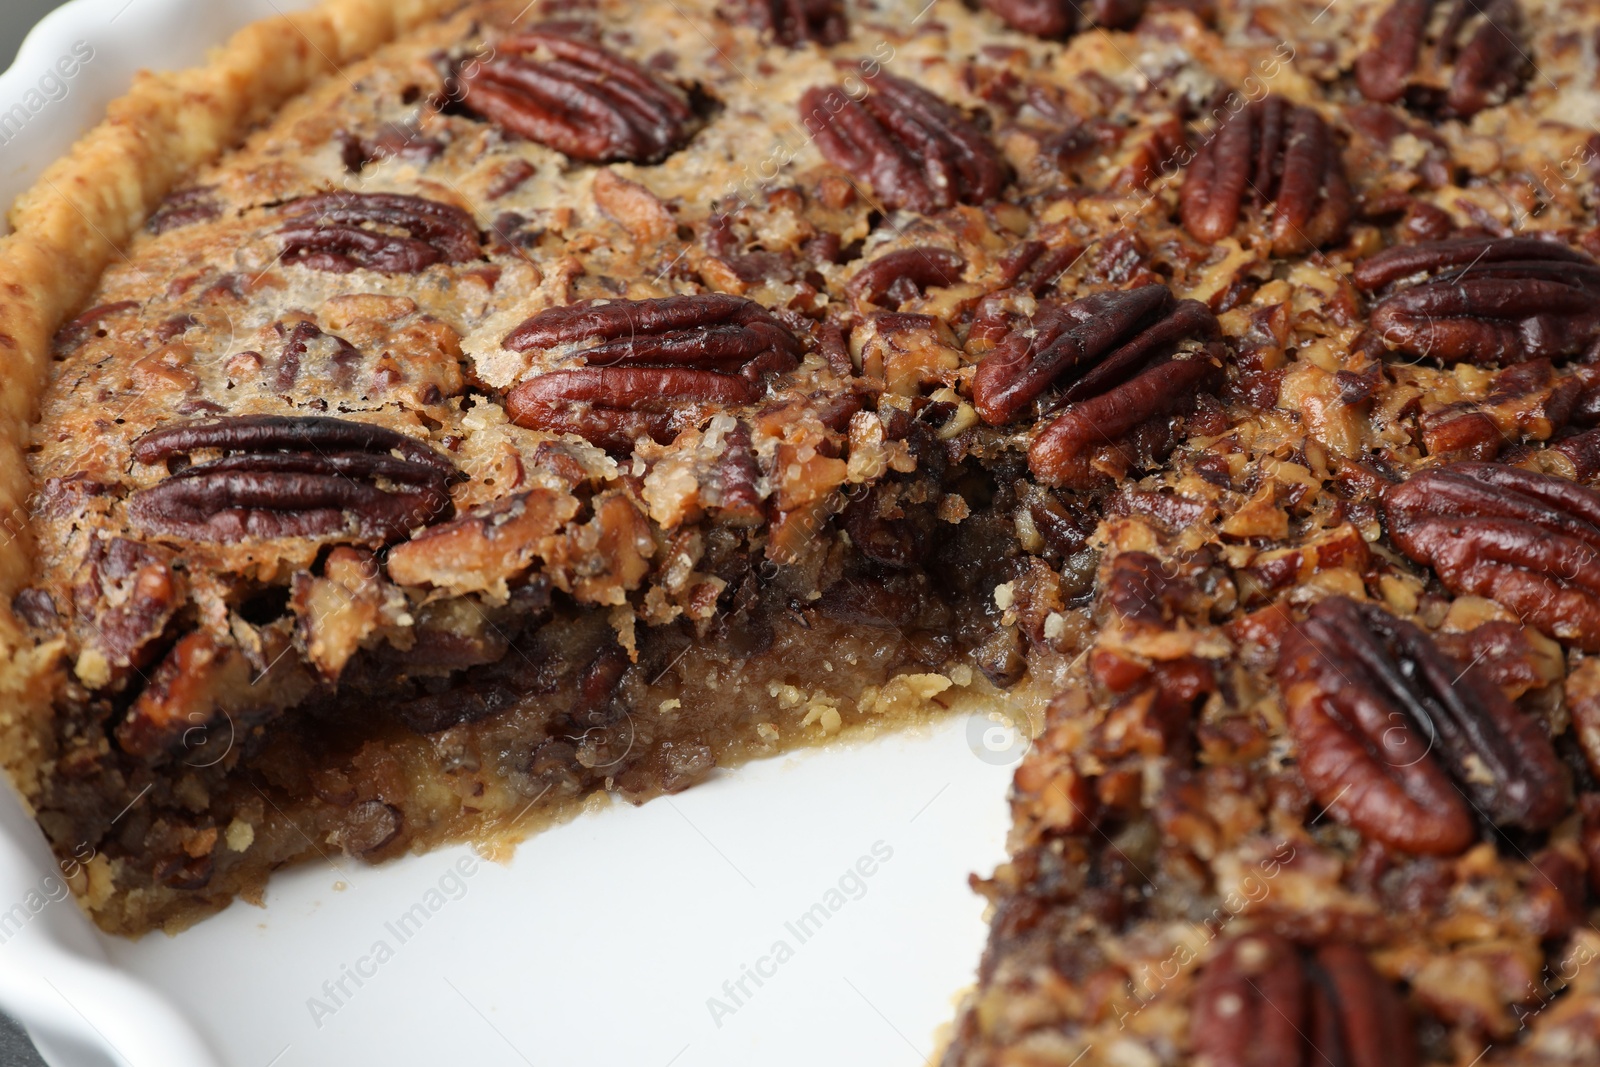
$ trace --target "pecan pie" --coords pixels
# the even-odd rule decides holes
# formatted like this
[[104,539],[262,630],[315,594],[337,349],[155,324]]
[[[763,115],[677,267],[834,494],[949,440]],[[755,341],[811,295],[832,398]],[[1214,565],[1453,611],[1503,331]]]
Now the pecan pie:
[[1582,5],[1356,0],[912,3],[764,0],[332,3],[305,17],[251,27],[206,69],[144,81],[16,208],[0,254],[0,345],[11,355],[0,485],[8,503],[0,752],[96,921],[116,933],[178,928],[262,887],[271,869],[333,848],[374,862],[464,836],[520,835],[609,794],[637,802],[694,785],[715,767],[1005,698],[1033,743],[1015,773],[1010,861],[974,885],[993,903],[990,940],[943,1057],[949,1067],[1129,1064],[1592,1064],[1600,1057],[1600,369],[1592,79],[1599,18]]

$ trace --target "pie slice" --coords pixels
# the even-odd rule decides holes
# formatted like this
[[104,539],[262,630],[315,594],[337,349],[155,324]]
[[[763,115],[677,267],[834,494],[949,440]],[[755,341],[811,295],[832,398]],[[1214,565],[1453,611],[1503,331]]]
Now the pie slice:
[[335,0],[307,16],[252,26],[198,72],[147,78],[18,205],[0,253],[0,346],[12,355],[0,475],[19,522],[0,559],[7,597],[0,752],[91,916],[110,932],[175,931],[262,887],[275,867],[334,850],[375,862],[451,840],[508,840],[612,796],[640,803],[750,758],[1005,700],[1035,739],[1015,778],[1012,859],[978,888],[995,904],[990,944],[945,1056],[954,1065],[1588,1063],[1600,1055],[1594,907],[1600,884],[1600,512],[1600,262],[1592,195],[1572,174],[1594,156],[1582,115],[1592,18],[1567,8],[1529,27],[1515,4],[986,3],[445,3]]
[[[851,32],[825,50],[711,9],[686,14],[617,5],[576,16],[491,2],[432,19],[296,95],[220,159],[183,173],[55,333],[28,461],[34,569],[16,589],[17,667],[40,709],[14,751],[14,773],[102,927],[124,933],[179,928],[241,894],[258,899],[268,871],[334,849],[375,861],[449,840],[517,834],[609,795],[637,802],[694,784],[717,766],[934,714],[1005,688],[1038,695],[1079,649],[1075,603],[1089,588],[1093,505],[1126,469],[1166,452],[1226,375],[1214,314],[1154,280],[1074,301],[1076,239],[1000,196],[1013,179],[948,29],[905,24],[891,39],[925,75],[901,78]],[[1075,378],[1079,397],[1049,404],[1060,437],[1034,479],[1027,446],[1039,394]],[[1073,361],[1042,375],[1025,367],[1034,317]],[[1131,389],[1135,404],[1108,437],[1082,428]],[[754,144],[791,154],[774,177],[745,177]],[[996,588],[1033,605],[1020,623],[995,602]],[[760,93],[746,94],[742,68],[770,69]],[[1151,375],[1179,383],[1182,393],[1158,398]]]

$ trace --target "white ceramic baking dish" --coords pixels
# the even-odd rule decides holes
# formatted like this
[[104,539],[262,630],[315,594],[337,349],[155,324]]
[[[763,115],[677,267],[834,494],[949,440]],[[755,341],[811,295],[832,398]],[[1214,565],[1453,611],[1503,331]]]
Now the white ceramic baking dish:
[[[987,872],[1002,856],[1006,783],[1018,755],[1002,728],[983,719],[961,719],[869,743],[753,765],[668,800],[594,812],[524,843],[509,861],[488,863],[463,846],[372,868],[332,858],[278,875],[261,910],[242,903],[180,935],[131,942],[100,936],[69,900],[40,834],[6,787],[0,787],[0,1009],[25,1023],[53,1067],[162,1067],[468,1063],[680,1067],[726,1063],[923,1065],[973,972],[984,936],[980,900],[965,886],[968,871]],[[283,0],[74,0],[39,25],[0,84],[0,203],[8,204],[125,89],[137,68],[189,66],[240,24],[306,4]]]

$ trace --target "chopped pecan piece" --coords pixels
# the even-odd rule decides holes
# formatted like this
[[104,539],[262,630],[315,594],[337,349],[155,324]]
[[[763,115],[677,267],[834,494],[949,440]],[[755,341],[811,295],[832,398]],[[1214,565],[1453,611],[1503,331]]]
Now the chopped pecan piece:
[[1370,323],[1390,347],[1413,356],[1493,365],[1540,359],[1555,359],[1591,352],[1600,336],[1600,264],[1568,246],[1536,238],[1485,238],[1469,237],[1392,247],[1358,264],[1351,277],[1356,286],[1370,293],[1394,287],[1373,309]]
[[1092,26],[1124,30],[1136,23],[1143,14],[1146,6],[1145,0],[1093,0],[1081,5],[1070,0],[983,0],[983,5],[1014,29],[1045,38],[1062,38]]
[[771,34],[775,40],[792,48],[811,41],[824,46],[836,44],[847,38],[849,33],[848,21],[842,0],[746,0],[749,22],[761,32]]
[[147,232],[159,235],[178,228],[214,219],[220,216],[221,208],[212,196],[214,190],[209,187],[192,187],[170,193],[146,221]]
[[96,538],[90,543],[72,592],[73,606],[80,617],[90,622],[94,643],[105,656],[115,675],[145,666],[160,649],[162,636],[187,598],[180,571],[167,551],[125,538]]
[[21,589],[13,598],[11,604],[12,611],[26,624],[37,629],[46,629],[56,625],[60,617],[53,599],[48,591],[35,587]]
[[998,196],[1006,182],[1005,168],[997,151],[977,127],[952,106],[930,92],[894,75],[880,74],[869,81],[870,92],[857,101],[840,86],[810,88],[800,97],[801,116],[825,159],[868,184],[887,208],[932,213],[960,203],[981,204]]
[[901,249],[878,257],[859,270],[847,283],[846,292],[854,302],[897,305],[920,295],[928,287],[954,285],[960,281],[967,262],[959,253],[945,248],[925,247]]
[[1201,302],[1175,299],[1164,285],[1151,285],[1128,291],[1098,293],[1066,305],[1046,304],[1023,327],[1014,330],[981,361],[972,384],[974,404],[980,416],[991,425],[1008,424],[1055,385],[1060,387],[1049,403],[1061,411],[1033,441],[1028,459],[1035,474],[1053,484],[1076,482],[1089,476],[1089,455],[1097,445],[1112,444],[1135,427],[1171,414],[1220,382],[1225,354],[1216,317]]
[[[270,687],[252,687],[252,668],[239,648],[223,645],[204,632],[193,632],[182,637],[153,673],[115,732],[121,749],[139,759],[156,761],[180,749],[219,742],[231,747],[233,730],[243,725],[234,716],[272,712]],[[215,730],[219,737],[207,736]]]
[[1274,205],[1271,227],[1272,250],[1276,255],[1295,255],[1344,240],[1353,211],[1353,199],[1335,136],[1313,108],[1292,105],[1280,96],[1268,96],[1250,104],[1231,118],[1196,153],[1186,171],[1180,197],[1180,218],[1191,235],[1209,244],[1233,233],[1248,202]]
[[1471,462],[1426,471],[1385,491],[1384,504],[1390,534],[1398,548],[1414,561],[1432,567],[1450,591],[1497,600],[1551,636],[1593,653],[1600,648],[1600,493],[1561,478],[1498,464]]
[[386,566],[392,580],[404,586],[435,586],[456,593],[494,591],[504,597],[508,581],[527,570],[541,553],[549,553],[549,541],[577,511],[577,499],[545,490],[530,490],[498,499],[452,521],[435,526],[389,552]]
[[1545,830],[1565,813],[1568,799],[1560,765],[1545,729],[1478,674],[1448,658],[1423,630],[1370,604],[1336,596],[1319,602],[1284,638],[1277,673],[1304,780],[1321,805],[1364,835],[1400,851],[1454,855],[1475,840],[1474,812],[1496,825]]
[[200,420],[150,431],[134,442],[133,455],[140,463],[155,464],[203,450],[221,450],[221,457],[183,467],[158,484],[131,495],[126,508],[132,525],[154,534],[225,543],[261,538],[300,537],[343,537],[362,542],[386,543],[404,539],[412,529],[450,516],[449,485],[462,477],[450,461],[417,439],[382,427],[329,417],[253,415]]
[[92,337],[103,337],[107,335],[106,320],[123,315],[140,307],[139,301],[122,300],[90,308],[62,325],[54,335],[53,344],[57,349],[69,351],[79,346]]
[[1083,254],[1084,247],[1071,243],[1051,248],[1042,241],[1028,240],[1014,247],[999,258],[1000,284],[1004,289],[1017,288],[1025,290],[1037,297],[1043,296],[1054,287],[1061,277]]
[[1434,0],[1396,0],[1372,27],[1373,45],[1356,60],[1356,85],[1367,99],[1390,104],[1405,97],[1416,106],[1448,116],[1467,117],[1505,101],[1517,87],[1528,64],[1520,40],[1520,12],[1516,0],[1454,0],[1441,6]]
[[607,448],[626,449],[641,435],[665,442],[702,416],[707,408],[754,402],[764,376],[794,368],[802,352],[795,337],[758,303],[728,294],[701,294],[635,301],[589,302],[548,309],[526,320],[506,337],[504,347],[518,352],[541,351],[565,361],[583,360],[584,366],[549,370],[519,384],[506,397],[512,420],[528,428],[575,433]]
[[1588,430],[1555,442],[1546,452],[1546,458],[1558,458],[1570,466],[1570,474],[1574,479],[1587,481],[1600,473],[1600,428]]
[[284,209],[289,224],[276,232],[283,242],[283,261],[321,270],[343,273],[360,268],[393,273],[416,273],[438,262],[459,263],[477,259],[480,253],[477,228],[471,216],[459,207],[406,194],[335,192],[298,199]]
[[688,141],[693,113],[683,95],[632,61],[554,27],[542,27],[497,42],[495,59],[469,66],[460,77],[461,104],[470,111],[519,136],[546,145],[574,159],[591,163],[615,162],[658,163]]
[[373,136],[363,136],[343,130],[336,138],[341,147],[341,157],[349,174],[358,174],[371,163],[397,159],[421,167],[436,158],[445,150],[445,143],[436,138],[425,136],[414,124],[389,122],[382,125]]
[[1195,608],[1199,592],[1194,582],[1155,556],[1141,551],[1120,552],[1111,559],[1102,583],[1103,599],[1121,625],[1149,631],[1171,628],[1186,608]]
[[1195,1059],[1212,1067],[1323,1067],[1410,1067],[1420,1061],[1414,1023],[1399,993],[1373,969],[1362,950],[1349,944],[1331,943],[1304,950],[1275,934],[1262,931],[1231,938],[1204,967],[1197,982],[1190,1031]]
[[760,485],[761,471],[752,446],[752,439],[748,424],[740,420],[726,435],[724,447],[720,455],[706,471],[700,490],[702,502],[714,512],[719,522],[725,525],[749,527],[758,526],[765,520],[765,507]]
[[337,682],[346,665],[359,650],[376,642],[385,627],[406,614],[408,603],[398,589],[381,579],[381,566],[369,551],[338,545],[327,556],[320,576],[305,572],[294,575],[290,605],[298,622],[300,642],[306,657],[328,683]]
[[341,822],[328,834],[329,841],[349,856],[370,856],[385,847],[401,834],[404,824],[403,812],[393,806],[376,799],[369,799],[356,804],[342,816]]
[[961,366],[962,355],[959,343],[945,321],[934,315],[894,312],[875,312],[862,322],[851,333],[850,347],[859,357],[861,371],[871,379],[881,379],[886,391],[901,396],[917,396],[952,379]]

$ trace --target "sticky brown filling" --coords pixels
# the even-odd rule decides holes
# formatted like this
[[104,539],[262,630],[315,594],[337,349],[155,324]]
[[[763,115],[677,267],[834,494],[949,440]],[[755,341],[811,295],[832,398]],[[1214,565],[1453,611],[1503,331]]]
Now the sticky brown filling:
[[[612,611],[578,603],[534,569],[516,579],[504,601],[479,595],[412,600],[408,629],[355,649],[332,682],[317,669],[354,597],[318,606],[307,588],[333,588],[355,551],[337,547],[290,583],[240,592],[234,614],[264,639],[253,657],[266,665],[227,667],[242,651],[210,640],[181,613],[140,657],[147,665],[96,691],[73,682],[57,709],[55,742],[60,757],[39,802],[40,821],[61,855],[95,853],[113,862],[128,911],[102,915],[113,928],[185,923],[241,894],[256,895],[270,869],[333,848],[373,861],[471,834],[528,828],[561,816],[602,790],[635,803],[691,786],[713,770],[862,727],[926,716],[970,691],[1017,684],[1033,661],[1059,661],[1063,639],[1036,643],[1044,613],[1082,603],[1094,571],[1082,506],[969,460],[938,477],[921,473],[899,489],[902,499],[940,500],[953,490],[971,509],[960,524],[939,520],[932,503],[902,504],[895,519],[881,518],[869,488],[823,530],[824,558],[808,566],[777,567],[752,554],[749,531],[711,526],[701,567],[727,582],[710,618],[634,628],[627,649]],[[1013,598],[1036,605],[1027,620],[1007,622],[993,595],[1006,582]]]

